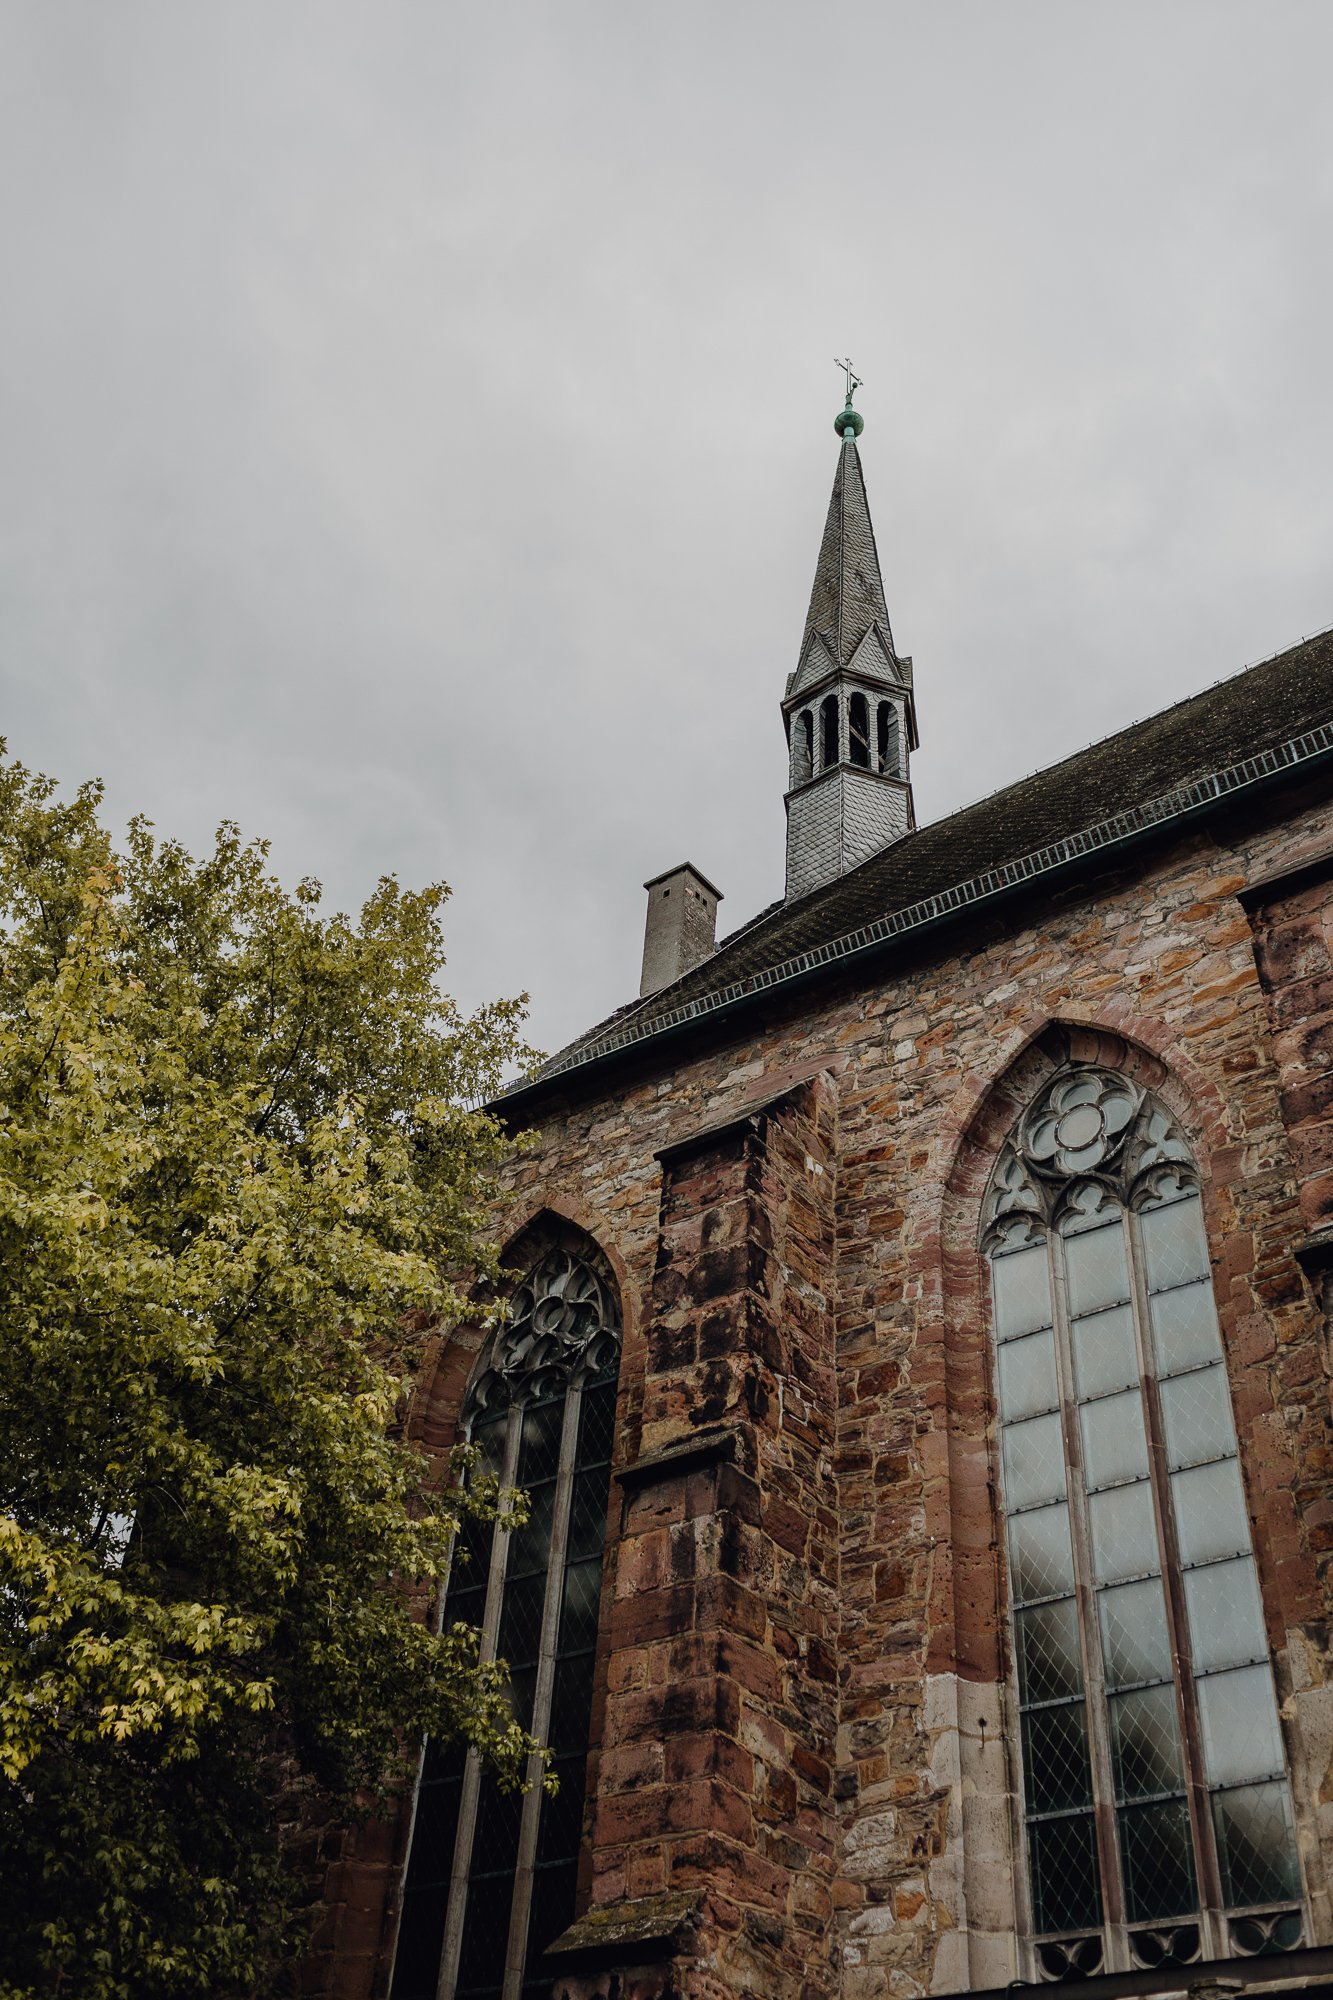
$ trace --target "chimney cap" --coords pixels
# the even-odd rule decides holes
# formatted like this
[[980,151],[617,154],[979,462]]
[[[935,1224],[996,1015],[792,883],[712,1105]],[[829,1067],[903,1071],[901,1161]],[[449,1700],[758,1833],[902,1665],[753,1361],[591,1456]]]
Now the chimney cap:
[[723,898],[723,894],[693,863],[684,862],[662,872],[644,882],[643,888],[650,889],[663,882],[689,872],[719,903]]

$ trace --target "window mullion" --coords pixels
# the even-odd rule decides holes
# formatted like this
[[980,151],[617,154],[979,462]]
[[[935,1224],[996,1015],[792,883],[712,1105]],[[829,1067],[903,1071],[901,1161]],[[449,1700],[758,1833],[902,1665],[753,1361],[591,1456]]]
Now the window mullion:
[[[446,1559],[434,1603],[429,1610],[428,1619],[432,1630],[437,1637],[442,1633],[459,1532],[456,1523],[450,1534]],[[411,1856],[415,1839],[422,1781],[430,1738],[424,1735],[420,1743],[410,1801],[404,1853],[407,1858]],[[396,1967],[399,1936],[394,1936],[390,1969],[390,1984],[391,1988]]]
[[[572,1386],[566,1395],[552,1514],[552,1528],[530,1731],[538,1741],[544,1742],[548,1733],[565,1574],[565,1562],[582,1395],[580,1387]],[[535,1751],[529,1759],[520,1823],[511,1918],[501,2000],[518,2000],[525,1964],[536,1852],[542,1803],[543,1760]]]
[[1068,1480],[1068,1503],[1082,1654],[1094,1813],[1103,1898],[1103,1919],[1108,1971],[1124,1970],[1128,1965],[1123,1891],[1114,1800],[1115,1792],[1104,1675],[1095,1593],[1092,1582],[1091,1541],[1081,1435],[1075,1385],[1063,1242],[1054,1228],[1049,1233],[1056,1362]]
[[1224,1955],[1227,1947],[1221,1917],[1222,1895],[1207,1786],[1204,1779],[1198,1711],[1185,1611],[1183,1573],[1175,1528],[1161,1412],[1152,1347],[1141,1235],[1137,1213],[1126,1211],[1133,1304],[1139,1352],[1141,1386],[1148,1434],[1150,1476],[1157,1520],[1168,1629],[1182,1739],[1187,1800],[1193,1838],[1201,1913],[1213,1957]]
[[[453,2000],[468,1894],[471,1859],[481,1782],[481,1759],[476,1749],[468,1749],[464,1772],[436,2000]],[[482,1662],[489,1662],[495,1657],[510,1536],[497,1525],[492,1533],[485,1608],[482,1622],[479,1655]],[[524,1411],[516,1404],[509,1409],[501,1481],[503,1489],[515,1486]]]

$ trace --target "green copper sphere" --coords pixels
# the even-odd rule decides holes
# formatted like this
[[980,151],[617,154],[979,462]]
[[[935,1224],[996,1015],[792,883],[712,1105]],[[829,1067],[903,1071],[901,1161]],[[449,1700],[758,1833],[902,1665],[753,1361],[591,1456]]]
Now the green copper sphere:
[[864,428],[864,419],[860,413],[849,405],[835,417],[835,432],[841,439],[849,427],[855,437],[859,437]]

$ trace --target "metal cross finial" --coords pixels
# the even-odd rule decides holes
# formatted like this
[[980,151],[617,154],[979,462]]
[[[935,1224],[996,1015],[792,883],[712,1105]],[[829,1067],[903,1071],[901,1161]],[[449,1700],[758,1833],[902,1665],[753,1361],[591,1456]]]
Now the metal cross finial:
[[853,394],[856,387],[862,386],[862,379],[855,374],[849,359],[839,359],[835,356],[835,364],[843,370],[846,378],[846,394],[847,406],[851,407]]

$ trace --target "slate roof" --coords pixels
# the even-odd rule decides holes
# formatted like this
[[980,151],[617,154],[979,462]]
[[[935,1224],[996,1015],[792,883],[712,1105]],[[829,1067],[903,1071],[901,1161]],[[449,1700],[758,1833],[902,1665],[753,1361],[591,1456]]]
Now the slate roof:
[[905,837],[836,880],[793,902],[773,905],[727,939],[713,956],[670,986],[627,1006],[551,1059],[534,1081],[537,1088],[546,1080],[784,982],[791,967],[802,975],[906,932],[938,911],[946,914],[1176,819],[1295,767],[1333,754],[1333,635],[1331,629]]
[[847,666],[872,625],[876,627],[890,662],[896,658],[859,452],[854,439],[846,438],[841,447],[799,655],[802,668],[809,657],[812,639],[827,652],[831,666]]

